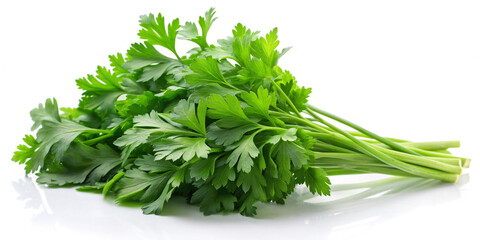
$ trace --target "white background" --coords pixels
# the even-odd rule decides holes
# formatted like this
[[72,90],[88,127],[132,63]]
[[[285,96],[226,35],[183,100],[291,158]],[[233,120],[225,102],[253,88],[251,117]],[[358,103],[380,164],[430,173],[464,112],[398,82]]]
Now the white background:
[[[0,239],[7,239],[245,239],[252,238],[274,239],[479,239],[478,229],[480,173],[478,165],[480,143],[479,137],[480,23],[480,6],[478,1],[177,1],[18,1],[0,2],[0,127]],[[472,168],[466,170],[458,183],[450,184],[416,180],[393,181],[366,189],[334,190],[331,197],[311,199],[300,187],[283,207],[271,204],[259,206],[258,217],[248,218],[235,214],[204,217],[195,206],[185,205],[182,199],[174,199],[168,204],[165,216],[146,216],[137,208],[119,207],[98,195],[77,192],[73,189],[47,189],[25,178],[22,167],[10,161],[13,152],[31,126],[29,111],[47,98],[56,97],[61,106],[75,106],[81,94],[73,80],[94,72],[97,65],[108,65],[108,54],[127,51],[130,43],[137,41],[138,15],[161,12],[170,20],[179,16],[182,22],[195,20],[212,6],[216,7],[218,19],[210,33],[209,42],[229,35],[233,26],[239,22],[264,33],[274,27],[278,27],[281,47],[294,46],[279,63],[283,68],[291,70],[301,84],[313,88],[310,103],[346,118],[382,135],[421,141],[444,140],[462,140],[462,147],[455,154],[472,158]],[[370,180],[374,177],[332,178],[333,185]],[[397,192],[383,195],[385,186]],[[180,45],[180,52],[192,45]]]

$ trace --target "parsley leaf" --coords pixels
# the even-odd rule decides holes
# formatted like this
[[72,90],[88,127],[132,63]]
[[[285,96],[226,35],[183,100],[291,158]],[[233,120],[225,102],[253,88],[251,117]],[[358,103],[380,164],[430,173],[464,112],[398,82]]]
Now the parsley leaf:
[[[14,157],[13,155],[12,160],[20,164],[25,164],[27,161],[29,159],[34,155],[35,151],[39,144],[38,143],[35,138],[31,135],[24,135],[26,136],[22,139],[26,144],[27,145],[21,144],[17,146],[17,151],[14,152]],[[31,168],[31,166],[28,167]]]
[[146,172],[154,173],[158,173],[172,171],[178,168],[170,161],[155,161],[155,156],[151,155],[145,155],[140,158],[136,160],[135,160],[134,164],[139,167],[138,168],[138,169]]
[[309,168],[306,170],[304,170],[305,178],[305,182],[306,184],[309,188],[310,192],[314,194],[316,193],[320,195],[330,195],[330,186],[329,186],[331,183],[327,176],[327,175],[323,169],[319,168]]
[[120,77],[116,76],[109,70],[104,67],[97,67],[97,76],[89,75],[85,78],[78,79],[76,82],[79,89],[85,90],[83,94],[84,97],[82,101],[84,102],[83,107],[87,109],[98,109],[99,112],[105,113],[114,109],[115,103],[118,97],[119,97],[125,92],[120,84],[122,80]]
[[187,102],[186,100],[182,99],[173,110],[172,116],[172,120],[185,126],[195,131],[204,135],[206,134],[205,121],[206,114],[207,108],[205,100],[200,100],[198,106],[197,110],[195,110],[195,104],[192,102]]
[[123,68],[135,70],[154,64],[164,63],[172,61],[173,59],[167,57],[162,54],[152,45],[148,42],[143,43],[135,43],[131,45],[131,47],[127,52],[128,57],[126,62],[122,66]]
[[206,180],[214,173],[215,169],[215,164],[218,157],[210,156],[209,158],[203,159],[192,160],[193,164],[190,167],[190,176],[195,179],[200,180],[198,179]]
[[270,119],[269,110],[270,106],[274,99],[272,95],[269,94],[268,90],[263,88],[264,87],[259,87],[256,94],[253,92],[242,92],[241,96],[244,101],[251,106],[245,108],[244,111],[248,114],[255,116],[260,116],[266,119]]
[[201,85],[217,83],[218,84],[229,85],[229,84],[224,77],[219,67],[217,60],[209,56],[206,58],[199,58],[190,64],[190,69],[193,73],[186,76],[187,83],[194,85]]
[[201,158],[207,158],[208,154],[211,149],[207,146],[205,142],[205,138],[178,137],[176,138],[172,138],[162,139],[155,142],[152,144],[156,147],[154,148],[155,154],[155,159],[159,160],[163,159],[175,161],[181,158],[186,161],[191,160],[194,156]]
[[230,145],[226,149],[227,151],[232,150],[234,151],[227,157],[227,162],[230,167],[237,166],[238,171],[243,171],[247,173],[250,172],[251,168],[254,163],[252,159],[258,157],[259,151],[254,142],[254,134],[248,136],[244,136],[238,143]]
[[158,198],[165,187],[172,172],[158,173],[147,173],[137,169],[128,170],[122,178],[114,186],[113,190],[117,195],[116,202],[124,202],[130,200],[138,200],[143,203],[147,202],[151,202]]
[[233,195],[222,189],[217,189],[209,185],[202,185],[197,191],[192,194],[191,203],[200,205],[200,210],[206,215],[208,215],[224,211],[224,212],[228,212],[233,211],[234,205],[237,201],[237,198]]
[[215,11],[213,7],[210,10],[206,12],[204,17],[200,16],[198,22],[200,26],[201,30],[201,35],[199,35],[197,27],[193,22],[187,22],[182,26],[182,30],[178,32],[184,39],[189,40],[199,45],[203,50],[209,46],[207,42],[207,34],[209,30],[213,23],[217,18],[214,18]]
[[180,28],[179,19],[174,19],[165,29],[165,20],[163,16],[159,13],[155,19],[154,14],[144,15],[140,16],[140,24],[143,28],[138,33],[141,39],[147,40],[150,44],[159,45],[166,48],[172,52],[180,60],[175,48],[176,37],[179,29]]
[[119,154],[106,145],[99,144],[96,148],[93,148],[80,143],[73,143],[66,154],[62,159],[62,166],[58,169],[51,170],[39,174],[38,182],[54,186],[61,186],[67,184],[80,184],[84,183],[89,184],[93,184],[100,181],[112,171],[120,166],[121,162]]
[[228,94],[224,97],[217,95],[212,95],[207,98],[207,104],[208,108],[207,113],[208,117],[215,119],[221,119],[217,122],[217,126],[222,127],[226,127],[230,128],[246,124],[250,124],[254,122],[248,118],[245,114],[242,108],[238,99],[232,95]]
[[42,128],[37,133],[36,141],[38,142],[38,147],[33,154],[27,164],[26,167],[27,172],[33,172],[40,168],[44,167],[46,155],[50,153],[54,155],[54,161],[59,163],[63,157],[64,154],[72,142],[74,140],[81,134],[86,132],[95,133],[103,132],[101,130],[93,129],[69,120],[64,119],[60,120],[58,112],[57,104],[55,99],[52,100],[48,99],[45,104],[45,108],[41,105],[36,109],[31,111],[32,118],[35,122],[33,128],[41,124]]

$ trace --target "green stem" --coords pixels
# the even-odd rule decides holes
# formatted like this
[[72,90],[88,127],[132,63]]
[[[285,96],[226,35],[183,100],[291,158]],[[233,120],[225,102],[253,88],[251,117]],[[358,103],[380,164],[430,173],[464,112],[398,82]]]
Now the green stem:
[[349,160],[344,159],[326,158],[317,159],[318,163],[316,163],[323,166],[321,167],[328,168],[342,167],[348,169],[358,167],[367,167],[365,168],[372,167],[384,167],[394,169],[394,168],[389,166],[384,163],[379,161],[375,162],[357,162]]
[[314,131],[316,131],[316,129],[314,129],[308,126],[293,124],[285,124],[286,127],[290,127],[301,128],[305,130]]
[[418,152],[423,155],[425,156],[434,157],[452,158],[459,158],[450,154],[444,153],[443,153],[435,151],[425,150],[413,147],[408,147],[412,150]]
[[[460,142],[458,141],[447,141],[425,142],[408,142],[404,141],[406,142],[399,142],[400,145],[402,145],[411,150],[416,151],[411,148],[423,149],[421,150],[432,151],[436,151],[445,150],[451,148],[456,148],[460,147]],[[364,141],[373,143],[379,145],[383,147],[390,147],[378,141],[368,139]]]
[[[407,154],[386,149],[377,149],[387,154],[388,154],[398,160],[405,162],[427,167],[430,167],[439,170],[452,173],[461,174],[461,170],[462,171],[459,159],[431,158],[425,158]],[[340,153],[320,152],[316,152],[314,157],[318,159],[325,158],[329,158],[340,159],[348,161],[353,161],[354,163],[361,162],[378,163],[378,160],[367,155],[356,153]]]
[[329,177],[330,176],[347,175],[364,174],[368,173],[356,170],[337,168],[334,169],[323,169]]
[[334,145],[338,147],[344,148],[354,152],[362,153],[361,148],[359,147],[351,141],[350,141],[342,136],[342,135],[330,133],[331,134],[313,132],[309,131],[305,131],[307,134],[323,142]]
[[275,86],[278,92],[284,97],[288,104],[292,109],[297,116],[302,119],[305,119],[300,113],[296,107],[290,99],[277,83],[275,81],[273,78],[269,78],[274,86]]
[[109,130],[103,130],[102,129],[103,133],[108,133],[95,138],[84,141],[83,143],[87,145],[91,145],[96,143],[100,141],[111,137],[114,136],[115,132],[119,129],[121,125],[119,124],[113,128]]
[[320,149],[332,152],[345,153],[355,153],[355,152],[346,148],[344,148],[329,144],[318,141],[314,144],[315,149],[316,148],[320,148]]
[[372,145],[373,148],[394,158],[400,160],[404,162],[422,166],[431,168],[457,174],[461,174],[462,170],[459,161],[456,162],[456,165],[451,165],[446,163],[440,162],[430,158],[426,157],[421,157],[416,155],[412,155],[392,150]]
[[89,130],[84,130],[84,133],[90,133],[94,134],[107,133],[107,134],[110,133],[111,130],[101,129],[87,129]]
[[98,142],[111,137],[115,135],[109,133],[109,134],[102,135],[98,137],[84,141],[84,144],[88,145],[92,145]]
[[[315,112],[330,118],[348,126],[364,134],[385,144],[398,151],[399,151],[415,155],[421,155],[397,143],[386,138],[380,136],[376,134],[345,119],[339,117],[335,115],[322,110],[315,107],[311,105],[308,105],[309,113]],[[316,119],[317,119],[316,114],[311,115]]]
[[[356,138],[350,134],[343,130],[329,123],[318,117],[318,121],[349,139],[353,142],[360,148],[362,152],[375,158],[387,164],[402,170],[409,173],[423,177],[437,179],[449,182],[456,182],[459,177],[455,174],[445,172],[406,163],[396,159],[386,154],[379,151],[368,144]],[[308,112],[314,115],[317,115],[311,111],[307,109]]]
[[456,161],[460,160],[461,162],[461,166],[465,168],[468,168],[471,160],[467,158],[454,156],[450,154],[433,151],[425,150],[417,148],[412,147],[408,147],[408,148],[421,154],[428,157],[435,158],[440,158],[444,159],[443,162],[448,162],[447,159],[453,159],[454,161],[451,161],[450,164],[453,164],[453,162]]
[[222,79],[224,80],[224,84],[229,87],[238,91],[245,92],[247,92],[243,90],[238,88],[231,84],[226,81],[226,79]]
[[182,60],[178,54],[175,49],[172,51],[176,57],[178,61],[184,65],[186,64],[182,61]]
[[370,157],[370,156],[358,153],[348,153],[328,152],[315,152],[314,155],[316,159],[326,158],[341,159],[345,159],[349,161],[363,161],[374,162],[380,162],[374,158]]
[[284,117],[288,120],[292,120],[296,122],[296,123],[300,123],[304,124],[309,127],[321,132],[329,134],[331,131],[326,128],[316,124],[303,118],[304,117],[300,118],[296,116],[291,115],[287,113],[278,112],[274,111],[269,111],[270,116],[271,115],[275,115],[280,117]]
[[[360,132],[352,131],[346,131],[349,133],[354,136],[369,138],[372,138],[367,135]],[[400,143],[409,142],[409,141],[402,139],[387,137],[383,137],[389,140],[394,141],[398,143]]]
[[357,168],[349,169],[338,168],[324,169],[328,176],[343,175],[362,174],[366,174],[377,173],[396,176],[414,177],[418,177],[417,176],[410,174],[406,172],[395,169],[390,168],[378,167],[370,167],[367,169],[360,167]]
[[403,143],[401,144],[407,147],[413,147],[425,150],[429,150],[433,151],[438,150],[444,150],[450,148],[456,148],[460,147],[460,142],[458,141],[437,141],[433,142],[413,142]]

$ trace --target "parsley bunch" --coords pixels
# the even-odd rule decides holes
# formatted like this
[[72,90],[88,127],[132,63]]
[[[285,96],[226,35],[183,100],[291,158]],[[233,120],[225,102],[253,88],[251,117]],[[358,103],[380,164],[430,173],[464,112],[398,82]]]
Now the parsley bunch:
[[[167,24],[162,14],[141,16],[139,35],[143,42],[133,43],[125,55],[119,54],[109,56],[112,68],[98,67],[95,74],[75,81],[84,94],[77,108],[59,108],[55,99],[49,99],[30,112],[34,123],[32,131],[38,129],[35,137],[27,135],[12,160],[24,165],[27,173],[37,173],[37,182],[51,186],[81,186],[78,190],[99,192],[116,196],[116,202],[144,202],[143,211],[147,214],[160,214],[166,203],[173,195],[185,196],[189,203],[198,205],[205,214],[224,212],[237,212],[249,216],[256,215],[256,202],[283,202],[298,184],[305,184],[313,194],[330,195],[330,175],[377,173],[413,177],[432,178],[454,183],[464,167],[468,167],[470,159],[452,156],[446,149],[459,146],[457,141],[432,142],[420,143],[382,137],[339,117],[307,104],[311,88],[300,87],[292,74],[278,66],[277,62],[289,49],[280,50],[276,27],[264,36],[239,24],[232,30],[232,35],[213,44],[207,42],[207,33],[216,19],[213,7],[198,19],[198,23],[188,22],[182,25],[178,18]],[[184,56],[179,56],[175,45],[180,38],[198,44]],[[330,122],[342,123],[356,131],[345,131]],[[171,58],[162,53],[161,49],[171,52]]]

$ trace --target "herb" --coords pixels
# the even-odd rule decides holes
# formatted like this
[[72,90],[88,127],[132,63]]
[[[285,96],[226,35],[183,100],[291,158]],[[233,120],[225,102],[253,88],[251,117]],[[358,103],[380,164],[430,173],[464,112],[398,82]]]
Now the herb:
[[[276,28],[264,36],[240,24],[235,26],[232,36],[219,40],[217,45],[206,42],[208,32],[216,18],[214,9],[210,9],[197,23],[189,22],[181,25],[178,18],[167,24],[162,14],[141,16],[139,35],[143,42],[133,43],[125,56],[119,53],[109,56],[112,68],[98,67],[95,75],[90,75],[75,82],[84,93],[77,108],[64,108],[60,113],[55,99],[49,99],[30,112],[34,123],[32,131],[39,128],[35,138],[28,134],[13,156],[13,161],[25,165],[26,172],[38,174],[37,182],[53,186],[80,186],[81,191],[101,191],[104,195],[113,194],[120,203],[130,201],[144,203],[143,210],[145,214],[160,214],[172,195],[185,196],[190,203],[198,205],[205,214],[234,211],[249,216],[256,215],[256,202],[283,202],[298,184],[305,184],[313,194],[330,195],[330,181],[328,176],[348,174],[379,173],[402,176],[431,178],[454,183],[464,167],[468,167],[470,159],[453,156],[445,149],[458,146],[458,141],[419,143],[379,136],[346,120],[308,104],[311,88],[300,87],[291,73],[279,67],[276,62],[290,49],[278,50],[279,42]],[[184,56],[179,56],[175,45],[180,38],[198,44]],[[330,122],[333,121],[351,127],[356,131],[345,131]],[[170,51],[175,58],[168,57],[160,51]]]

